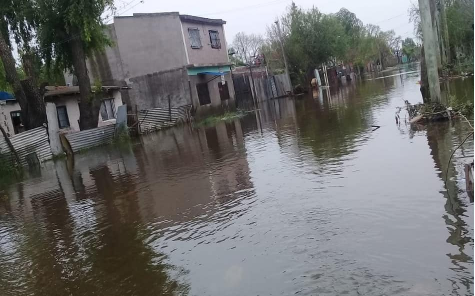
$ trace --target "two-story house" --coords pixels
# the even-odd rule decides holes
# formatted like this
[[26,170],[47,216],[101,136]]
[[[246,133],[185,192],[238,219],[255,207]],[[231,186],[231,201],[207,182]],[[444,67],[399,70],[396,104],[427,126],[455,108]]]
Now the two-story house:
[[107,26],[106,33],[114,44],[103,52],[98,52],[88,59],[88,67],[91,81],[100,80],[105,85],[130,86],[129,90],[124,91],[122,98],[132,109],[136,107],[140,110],[159,107],[166,108],[192,104],[196,110],[201,111],[210,107],[234,107],[234,90],[223,25],[227,22],[220,19],[211,19],[187,15],[182,15],[176,12],[166,13],[137,13],[130,16],[119,16],[114,18],[114,23]]

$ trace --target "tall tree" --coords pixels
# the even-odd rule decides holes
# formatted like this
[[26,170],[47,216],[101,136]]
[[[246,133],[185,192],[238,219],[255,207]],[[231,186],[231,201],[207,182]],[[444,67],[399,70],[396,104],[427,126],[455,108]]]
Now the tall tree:
[[40,13],[38,35],[43,55],[48,68],[65,69],[72,70],[78,80],[80,95],[80,129],[84,130],[97,127],[100,105],[100,99],[93,95],[86,65],[86,57],[95,50],[102,50],[111,43],[104,33],[104,25],[101,15],[107,10],[114,10],[113,0],[37,0]]
[[260,35],[252,34],[245,34],[244,32],[240,32],[236,34],[236,35],[233,41],[233,47],[236,53],[236,57],[246,64],[252,64],[255,57],[256,57],[264,43],[264,39]]
[[[34,77],[28,76],[21,81],[17,72],[15,60],[13,57],[10,36],[13,36],[15,42],[19,50],[26,52],[31,51],[30,43],[33,37],[36,26],[36,11],[33,7],[34,3],[30,0],[2,0],[0,7],[0,57],[3,63],[5,74],[5,78],[10,85],[20,106],[22,121],[26,129],[29,129],[41,126],[46,122],[46,116],[44,102],[41,95],[33,81]],[[28,61],[27,57],[24,61]]]

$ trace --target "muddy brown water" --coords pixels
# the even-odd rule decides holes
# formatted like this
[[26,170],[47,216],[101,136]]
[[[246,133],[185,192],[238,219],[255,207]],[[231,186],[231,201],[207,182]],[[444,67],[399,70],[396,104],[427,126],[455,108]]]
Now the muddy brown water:
[[[473,156],[473,139],[456,152],[453,163],[448,164],[450,153],[470,131],[467,125],[456,121],[415,127],[395,123],[395,110],[407,100],[414,103],[420,101],[418,75],[411,66],[385,73],[383,78],[352,82],[317,98],[307,97],[298,100],[282,99],[262,103],[259,112],[211,127],[194,128],[183,126],[145,136],[141,140],[122,147],[103,147],[76,156],[74,161],[61,160],[47,163],[23,181],[9,186],[0,193],[0,295],[380,295],[473,295],[473,205],[465,189],[463,167]],[[452,95],[473,99],[473,79],[451,81],[449,87]],[[443,184],[446,176],[448,192]],[[375,131],[373,125],[382,126]]]

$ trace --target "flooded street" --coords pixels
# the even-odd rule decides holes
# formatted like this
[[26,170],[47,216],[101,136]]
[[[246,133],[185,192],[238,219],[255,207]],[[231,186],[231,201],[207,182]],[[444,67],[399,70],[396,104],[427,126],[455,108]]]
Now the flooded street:
[[[27,179],[0,191],[0,295],[358,295],[473,295],[473,203],[466,192],[463,165],[473,159],[473,141],[471,137],[457,152],[449,165],[450,154],[471,131],[466,123],[458,121],[411,127],[403,121],[399,126],[395,122],[396,107],[404,107],[404,99],[414,104],[421,101],[416,68],[407,67],[385,73],[383,78],[358,80],[317,98],[279,99],[263,103],[258,112],[230,122],[221,122],[212,127],[193,128],[187,125],[148,135],[123,147],[103,147],[76,156],[74,160],[61,160],[45,163],[41,170],[31,172]],[[473,99],[473,79],[451,81],[449,88],[452,95],[469,100]]]

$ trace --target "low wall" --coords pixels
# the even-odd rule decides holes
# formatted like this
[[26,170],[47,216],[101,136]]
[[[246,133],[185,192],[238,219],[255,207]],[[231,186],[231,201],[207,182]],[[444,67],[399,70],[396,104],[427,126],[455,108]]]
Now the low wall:
[[155,108],[168,108],[170,103],[171,107],[177,107],[191,104],[190,92],[187,72],[185,68],[179,68],[135,77],[129,79],[129,85],[131,88],[129,91],[129,98],[132,105],[136,105],[138,110],[143,110]]

